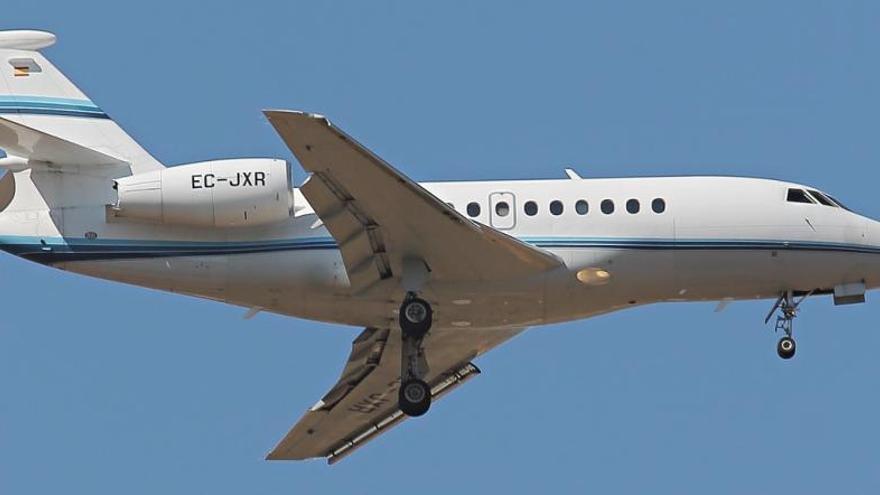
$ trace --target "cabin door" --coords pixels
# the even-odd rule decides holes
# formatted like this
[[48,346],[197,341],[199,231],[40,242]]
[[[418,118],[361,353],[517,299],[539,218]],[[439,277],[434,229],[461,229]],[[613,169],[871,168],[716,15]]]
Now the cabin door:
[[516,208],[514,193],[504,192],[497,192],[490,195],[490,223],[492,227],[502,230],[511,229],[515,226]]

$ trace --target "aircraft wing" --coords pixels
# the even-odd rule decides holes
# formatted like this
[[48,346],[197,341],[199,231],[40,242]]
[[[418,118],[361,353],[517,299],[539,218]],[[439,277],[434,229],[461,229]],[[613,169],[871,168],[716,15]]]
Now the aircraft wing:
[[561,261],[552,254],[511,237],[490,227],[469,220],[425,189],[405,176],[319,115],[290,111],[264,111],[268,119],[305,169],[312,174],[300,189],[339,245],[353,291],[360,294],[384,280],[401,275],[404,257],[422,259],[430,271],[432,280],[461,282],[486,280],[499,281],[542,273],[561,265]]
[[[300,419],[280,443],[267,456],[267,460],[299,460],[325,456],[331,465],[407,418],[397,407],[401,356],[401,343],[400,330],[367,328],[353,341],[351,353],[337,384]],[[524,330],[434,329],[426,336],[423,344],[428,361],[429,372],[424,378],[432,389],[433,401],[481,372],[470,360],[504,342]]]

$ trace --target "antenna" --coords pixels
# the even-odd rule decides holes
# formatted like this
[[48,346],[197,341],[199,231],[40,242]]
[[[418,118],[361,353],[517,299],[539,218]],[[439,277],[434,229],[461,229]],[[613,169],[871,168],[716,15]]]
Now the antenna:
[[564,169],[564,170],[568,178],[572,180],[582,180],[582,177],[572,168],[568,167]]

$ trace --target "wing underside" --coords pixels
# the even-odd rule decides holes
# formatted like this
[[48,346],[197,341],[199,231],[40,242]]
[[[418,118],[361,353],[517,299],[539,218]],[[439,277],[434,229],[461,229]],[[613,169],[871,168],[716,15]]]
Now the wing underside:
[[[555,255],[469,219],[401,173],[319,115],[288,111],[265,111],[266,116],[306,171],[311,174],[300,190],[339,247],[351,287],[350,297],[399,302],[407,291],[417,291],[442,308],[442,297],[457,296],[456,287],[467,292],[485,281],[496,287],[512,281],[532,283],[547,273],[564,265]],[[304,459],[324,456],[334,462],[406,418],[398,407],[402,354],[401,330],[394,328],[367,328],[353,343],[351,355],[337,384],[301,418],[269,455],[267,459]],[[471,360],[520,333],[523,329],[487,330],[507,323],[500,318],[485,317],[486,322],[468,321],[475,324],[467,328],[438,327],[438,318],[422,343],[428,370],[421,378],[428,384],[435,399],[480,373]],[[524,295],[508,293],[505,303]],[[441,297],[439,286],[447,288]]]
[[[351,353],[339,380],[323,398],[310,408],[279,444],[266,457],[270,460],[299,460],[324,456],[332,464],[407,418],[397,407],[397,391],[399,387],[401,340],[398,330],[367,328],[353,341]],[[424,345],[430,371],[425,378],[432,390],[432,397],[436,400],[481,372],[470,360],[520,333],[523,329],[505,330],[435,329],[425,338]]]

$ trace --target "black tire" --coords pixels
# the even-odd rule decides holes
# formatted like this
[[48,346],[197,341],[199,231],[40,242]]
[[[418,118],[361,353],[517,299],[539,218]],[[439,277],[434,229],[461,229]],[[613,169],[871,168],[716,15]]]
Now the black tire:
[[418,379],[407,379],[401,385],[399,391],[399,407],[404,414],[411,417],[417,417],[425,414],[431,406],[431,390],[427,383]]
[[777,345],[777,352],[780,358],[785,359],[791,359],[795,355],[796,349],[796,345],[795,340],[787,336],[780,339]]
[[412,298],[404,301],[399,310],[399,323],[402,331],[405,335],[410,337],[421,338],[430,330],[432,323],[433,312],[429,303],[423,299],[417,298]]

